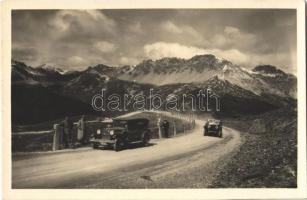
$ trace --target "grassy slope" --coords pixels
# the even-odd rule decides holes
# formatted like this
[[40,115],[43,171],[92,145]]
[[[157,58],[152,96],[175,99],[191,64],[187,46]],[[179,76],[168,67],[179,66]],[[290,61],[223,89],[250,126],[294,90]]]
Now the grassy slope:
[[[296,187],[297,161],[297,112],[292,108],[284,108],[261,115],[254,118],[248,118],[237,120],[225,120],[225,125],[232,127],[243,132],[250,132],[245,135],[246,142],[240,147],[239,151],[221,173],[217,177],[211,186],[215,188],[226,187],[232,187],[255,188],[262,187],[285,188],[292,188]],[[255,126],[255,119],[260,119],[260,123],[264,126]]]

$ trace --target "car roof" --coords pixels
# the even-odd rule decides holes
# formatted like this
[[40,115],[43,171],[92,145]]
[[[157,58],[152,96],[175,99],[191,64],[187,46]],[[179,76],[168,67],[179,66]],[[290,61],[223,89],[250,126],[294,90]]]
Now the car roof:
[[149,121],[149,119],[145,118],[130,118],[126,117],[128,118],[115,118],[114,121]]
[[221,120],[212,119],[208,119],[208,122],[217,123],[221,122],[219,121]]

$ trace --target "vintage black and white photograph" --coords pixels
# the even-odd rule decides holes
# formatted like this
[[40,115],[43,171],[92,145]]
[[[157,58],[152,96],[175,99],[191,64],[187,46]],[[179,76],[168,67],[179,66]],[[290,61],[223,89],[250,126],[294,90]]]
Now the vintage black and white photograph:
[[201,8],[164,9],[17,9],[11,12],[11,189],[185,189],[248,188],[298,188],[298,108],[297,9],[207,9]]

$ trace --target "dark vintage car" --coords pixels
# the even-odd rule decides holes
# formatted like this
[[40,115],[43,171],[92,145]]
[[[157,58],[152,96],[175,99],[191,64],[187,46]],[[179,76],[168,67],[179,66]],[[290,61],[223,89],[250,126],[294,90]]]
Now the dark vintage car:
[[140,143],[145,146],[147,145],[150,139],[151,133],[148,128],[149,124],[149,120],[145,118],[136,118],[132,119],[114,119],[112,124],[104,130],[97,130],[92,139],[91,140],[94,149],[107,146],[113,147],[114,150],[119,151],[125,148],[128,144],[135,143]]
[[208,119],[206,122],[206,123],[204,127],[204,136],[209,135],[214,135],[218,137],[222,137],[222,122],[219,120],[212,119]]

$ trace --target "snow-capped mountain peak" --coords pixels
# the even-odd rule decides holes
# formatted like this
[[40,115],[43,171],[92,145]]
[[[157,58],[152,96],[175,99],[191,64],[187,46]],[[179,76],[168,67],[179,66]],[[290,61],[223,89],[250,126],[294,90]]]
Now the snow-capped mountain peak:
[[67,70],[65,66],[59,64],[53,63],[46,63],[44,64],[43,64],[37,67],[37,68],[46,70],[47,71],[52,72],[56,72],[62,74],[66,74],[66,73],[70,71],[68,70]]
[[[16,80],[25,80],[32,79],[36,81],[43,80],[50,82],[53,80],[69,80],[72,82],[80,82],[81,85],[90,85],[92,88],[95,85],[108,83],[115,78],[120,80],[133,82],[140,84],[149,84],[157,86],[176,84],[201,84],[215,77],[221,82],[226,82],[249,91],[258,96],[264,94],[272,94],[283,97],[295,97],[296,85],[296,77],[286,73],[274,66],[268,65],[258,66],[251,70],[238,66],[227,60],[218,58],[210,54],[205,55],[197,55],[189,59],[175,58],[162,58],[158,60],[146,60],[135,66],[131,66],[113,67],[102,64],[88,67],[86,70],[70,74],[67,74],[66,67],[51,63],[47,63],[36,68],[29,67],[22,63],[12,61],[12,66]],[[42,74],[39,77],[35,76],[34,73]]]
[[286,73],[279,69],[274,66],[270,65],[258,65],[260,66],[256,66],[252,71],[256,74],[261,74],[267,76],[273,77],[280,76],[286,76]]

